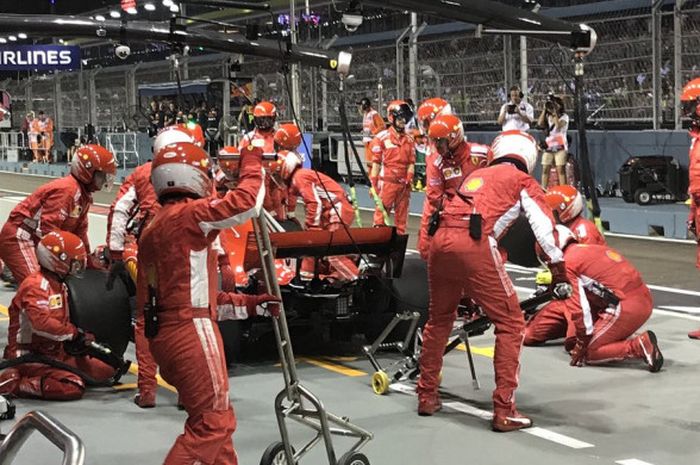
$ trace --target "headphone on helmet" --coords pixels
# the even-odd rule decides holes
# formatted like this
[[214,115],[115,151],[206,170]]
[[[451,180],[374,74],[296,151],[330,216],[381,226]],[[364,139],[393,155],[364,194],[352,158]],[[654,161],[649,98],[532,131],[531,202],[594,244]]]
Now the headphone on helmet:
[[520,88],[518,87],[520,86],[512,86],[509,90],[509,92],[511,92],[515,90],[517,90],[519,94],[520,99],[522,99],[524,98],[524,94]]

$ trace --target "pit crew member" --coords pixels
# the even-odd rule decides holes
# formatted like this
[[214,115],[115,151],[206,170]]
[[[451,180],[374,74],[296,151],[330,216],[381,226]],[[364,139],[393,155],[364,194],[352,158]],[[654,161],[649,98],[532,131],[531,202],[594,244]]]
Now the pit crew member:
[[552,284],[555,293],[560,299],[568,296],[571,291],[566,275],[562,251],[556,246],[556,235],[551,211],[546,204],[543,191],[531,174],[537,162],[537,148],[535,140],[526,133],[516,130],[503,132],[494,141],[491,147],[493,154],[489,167],[476,170],[462,183],[456,194],[444,205],[438,228],[431,242],[428,258],[428,271],[430,291],[429,319],[423,330],[423,345],[420,357],[420,377],[417,390],[419,396],[418,415],[432,415],[441,408],[438,386],[444,350],[456,316],[457,306],[463,295],[474,300],[494,323],[496,336],[494,361],[496,388],[493,393],[494,409],[492,429],[503,432],[530,427],[533,421],[516,411],[514,394],[518,384],[519,359],[525,324],[514,287],[506,272],[497,243],[522,211],[526,216],[547,257],[553,277]]

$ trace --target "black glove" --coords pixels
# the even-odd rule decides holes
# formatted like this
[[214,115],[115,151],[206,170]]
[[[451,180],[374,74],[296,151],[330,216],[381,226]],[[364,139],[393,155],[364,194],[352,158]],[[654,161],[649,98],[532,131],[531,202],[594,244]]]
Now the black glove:
[[89,346],[95,342],[95,337],[92,333],[86,332],[79,328],[78,328],[76,334],[73,339],[64,342],[64,349],[67,354],[72,355],[80,355],[85,354]]
[[687,228],[690,233],[695,237],[697,237],[697,233],[695,221],[693,220],[688,220],[687,223]]
[[113,290],[115,279],[120,279],[124,284],[130,296],[135,294],[135,286],[129,274],[124,261],[122,260],[115,260],[112,264],[109,270],[109,274],[106,283],[106,289],[109,291]]

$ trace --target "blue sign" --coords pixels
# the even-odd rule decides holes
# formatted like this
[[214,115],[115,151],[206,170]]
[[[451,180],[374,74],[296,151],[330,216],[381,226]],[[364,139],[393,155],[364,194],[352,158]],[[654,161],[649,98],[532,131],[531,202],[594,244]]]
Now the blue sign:
[[23,70],[53,70],[80,69],[80,62],[81,56],[80,47],[76,46],[50,45],[2,45],[0,48],[0,70],[18,71]]
[[302,154],[303,161],[302,168],[311,168],[312,155],[306,151],[306,146],[310,150],[312,150],[313,140],[313,133],[303,133],[303,140],[304,140],[300,146],[297,151],[301,156]]

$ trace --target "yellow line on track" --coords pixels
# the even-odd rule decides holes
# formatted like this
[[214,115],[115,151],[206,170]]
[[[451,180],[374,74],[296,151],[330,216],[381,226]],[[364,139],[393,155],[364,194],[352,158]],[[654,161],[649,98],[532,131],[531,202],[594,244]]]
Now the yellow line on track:
[[125,384],[122,384],[113,386],[113,389],[117,391],[130,390],[137,389],[137,383],[129,383]]
[[0,314],[2,314],[6,316],[7,317],[9,317],[8,308],[4,306],[0,305]]
[[318,359],[309,357],[300,357],[299,360],[306,362],[315,366],[323,368],[336,373],[351,377],[356,377],[369,375],[366,372],[341,365]]
[[[484,356],[490,358],[494,358],[494,347],[483,347],[471,346],[471,350],[473,354]],[[462,351],[466,351],[466,348],[464,344],[457,345],[457,349]]]
[[[177,393],[177,389],[168,383],[158,374],[156,376],[157,384],[162,387],[172,392]],[[135,375],[138,375],[138,366],[136,363],[132,363],[129,369],[129,372]]]

